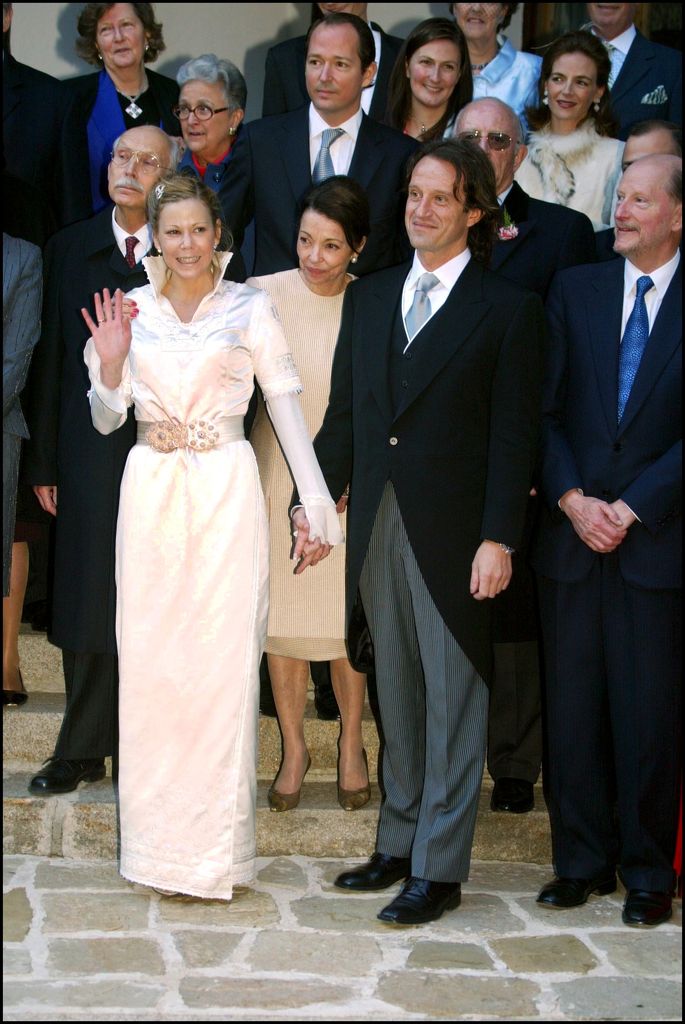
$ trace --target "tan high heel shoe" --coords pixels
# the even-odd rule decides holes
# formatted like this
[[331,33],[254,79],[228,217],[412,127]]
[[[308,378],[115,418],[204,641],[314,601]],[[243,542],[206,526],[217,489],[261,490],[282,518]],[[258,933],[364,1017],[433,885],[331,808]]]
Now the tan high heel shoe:
[[[281,793],[275,787],[275,781],[269,789],[267,795],[270,809],[275,812],[282,812],[294,809],[298,806],[300,799],[302,783],[296,792],[288,793]],[[306,767],[301,781],[303,781],[311,765],[311,758],[308,753]]]
[[[338,760],[338,778],[337,789],[338,801],[341,807],[347,811],[351,811],[359,809],[368,803],[371,797],[370,780],[365,787],[354,790],[346,790],[340,786],[339,777],[339,757]],[[362,748],[362,755],[367,771],[367,777],[369,773],[368,764],[366,751]]]

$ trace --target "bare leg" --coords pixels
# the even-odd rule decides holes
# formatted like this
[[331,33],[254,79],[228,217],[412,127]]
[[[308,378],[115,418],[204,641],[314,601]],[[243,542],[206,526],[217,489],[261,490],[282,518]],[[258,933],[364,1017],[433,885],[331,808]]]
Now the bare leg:
[[331,661],[331,675],[333,688],[341,715],[341,730],[339,742],[340,757],[339,766],[339,780],[341,787],[347,790],[356,790],[365,787],[369,782],[367,769],[362,754],[363,745],[362,736],[362,718],[366,685],[366,676],[355,671],[347,659],[343,658]]
[[309,677],[308,662],[297,659],[268,654],[268,664],[274,698],[282,735],[283,755],[281,767],[274,784],[279,793],[289,794],[296,792],[300,788],[307,764],[308,756],[304,733],[304,714],[307,698],[307,688]]
[[10,591],[8,596],[3,599],[3,689],[20,691],[18,637],[28,577],[29,559],[27,542],[15,542],[12,547],[12,560],[10,574]]

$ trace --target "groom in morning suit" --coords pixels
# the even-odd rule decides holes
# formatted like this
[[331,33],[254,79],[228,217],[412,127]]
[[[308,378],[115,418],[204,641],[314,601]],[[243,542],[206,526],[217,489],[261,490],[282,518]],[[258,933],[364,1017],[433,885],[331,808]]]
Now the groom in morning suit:
[[313,184],[333,174],[348,175],[366,190],[371,211],[371,229],[368,241],[354,268],[357,276],[401,262],[410,253],[402,218],[402,190],[406,161],[419,144],[413,139],[368,117],[362,109],[362,91],[375,77],[375,45],[369,24],[353,14],[332,14],[312,26],[307,37],[306,83],[311,103],[294,111],[245,124],[233,150],[231,169],[220,189],[220,200],[237,247],[241,245],[245,228],[254,217],[255,237],[255,275],[271,274],[297,266],[296,246],[300,201]]
[[637,159],[624,173],[617,188],[615,251],[622,259],[563,271],[555,281],[547,306],[550,340],[543,409],[543,452],[541,480],[545,509],[532,560],[539,576],[547,685],[548,770],[546,780],[556,878],[542,888],[537,902],[559,909],[583,904],[592,893],[607,894],[615,891],[617,867],[627,891],[622,920],[631,926],[654,926],[670,918],[680,770],[682,472],[681,363],[682,335],[682,283],[679,246],[682,230],[682,159],[660,154]]
[[[346,607],[353,622],[358,592],[374,646],[379,703],[385,741],[383,776],[385,795],[380,814],[376,851],[365,866],[339,875],[335,885],[350,891],[375,891],[407,878],[399,895],[378,916],[387,923],[414,924],[430,921],[459,904],[461,882],[467,879],[484,762],[491,653],[490,602],[510,581],[512,552],[521,541],[538,433],[543,319],[541,299],[486,270],[499,214],[493,170],[486,156],[470,143],[436,141],[425,146],[410,159],[405,224],[415,253],[412,262],[363,278],[348,289],[334,362],[329,407],[314,446],[332,496],[341,496],[349,482]],[[306,552],[298,571],[307,564],[307,520],[297,508],[292,516],[299,533],[296,550]]]

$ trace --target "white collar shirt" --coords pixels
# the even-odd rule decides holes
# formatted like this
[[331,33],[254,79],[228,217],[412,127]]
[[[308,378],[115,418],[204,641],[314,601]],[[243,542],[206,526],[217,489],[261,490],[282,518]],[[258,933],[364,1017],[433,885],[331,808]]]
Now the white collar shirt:
[[406,317],[412,305],[418,282],[422,275],[426,273],[432,273],[439,279],[439,284],[434,286],[428,294],[431,311],[426,323],[441,309],[457,281],[471,258],[471,252],[468,248],[433,271],[427,271],[421,262],[419,254],[415,252],[412,266],[403,286],[402,299],[402,315],[408,339],[404,352],[408,349],[416,335],[410,338],[407,332],[406,323]]
[[624,275],[624,291],[621,333],[622,340],[627,322],[634,306],[636,295],[636,281],[643,276],[648,276],[652,279],[654,287],[649,289],[644,296],[648,317],[650,334],[660,308],[661,304],[680,262],[680,253],[678,249],[673,257],[665,264],[646,275],[627,259],[625,260]]
[[[335,139],[331,145],[329,150],[335,174],[347,175],[351,164],[360,128],[364,114],[361,106],[356,113],[350,118],[336,127],[343,129],[344,134]],[[313,173],[315,163],[320,150],[323,132],[331,127],[320,115],[311,102],[309,112],[309,129],[310,169]]]
[[594,35],[601,40],[608,50],[611,62],[611,71],[609,79],[609,89],[613,86],[620,72],[629,50],[637,34],[633,23],[624,32],[610,41],[605,39],[597,29],[593,25],[591,30]]
[[[150,224],[146,223],[139,230],[134,233],[138,242],[133,252],[138,263],[149,251],[152,247],[152,232]],[[116,220],[116,206],[112,211],[112,223],[113,231],[116,243],[120,251],[125,258],[126,255],[126,239],[130,237],[130,233],[121,228]]]

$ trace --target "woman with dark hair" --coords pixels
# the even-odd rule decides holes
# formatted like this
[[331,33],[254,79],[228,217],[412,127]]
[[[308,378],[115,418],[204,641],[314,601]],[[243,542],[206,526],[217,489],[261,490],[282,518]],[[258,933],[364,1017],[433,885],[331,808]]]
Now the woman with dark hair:
[[616,186],[622,172],[621,165],[624,143],[614,137],[617,126],[612,116],[608,86],[611,65],[607,49],[593,34],[582,30],[565,34],[550,45],[545,53],[538,89],[538,104],[526,111],[532,131],[528,143],[528,153],[514,177],[529,196],[569,207],[587,215],[597,232],[613,225],[613,204]]
[[[157,125],[172,136],[180,136],[180,126],[173,112],[178,96],[178,87],[173,80],[146,69],[145,65],[155,60],[165,48],[161,24],[155,20],[153,5],[148,3],[90,3],[84,5],[77,23],[79,36],[75,51],[88,63],[100,69],[97,73],[68,80],[61,85],[64,114],[61,145],[59,194],[60,224],[66,225],[90,216],[111,204],[107,184],[107,172],[114,140],[127,129],[141,125]],[[88,167],[89,179],[84,188],[84,177]]]
[[268,527],[253,449],[244,437],[243,419],[257,378],[313,527],[311,544],[298,547],[315,560],[342,537],[338,517],[319,469],[297,399],[301,386],[283,331],[266,293],[222,279],[229,255],[218,197],[196,177],[177,175],[157,183],[148,200],[148,215],[158,255],[143,261],[150,284],[127,293],[95,295],[95,320],[82,310],[90,335],[83,354],[91,380],[91,412],[94,428],[107,435],[125,424],[129,407],[134,405],[139,439],[129,453],[122,481],[116,541],[117,627],[119,675],[121,871],[125,878],[156,888],[230,901],[234,885],[251,881],[255,868],[256,753],[258,725],[258,667],[265,637],[268,599]]
[[[272,811],[287,811],[298,805],[302,781],[311,763],[304,732],[304,718],[310,662],[330,661],[333,687],[341,715],[338,768],[338,801],[345,810],[355,810],[370,800],[368,765],[362,743],[362,717],[366,679],[349,664],[345,643],[344,552],[338,547],[316,572],[294,577],[288,556],[289,524],[283,513],[292,495],[292,479],[262,402],[251,435],[264,488],[271,531],[270,580],[270,605],[266,647],[269,673],[282,734],[283,748],[281,767],[268,795]],[[271,297],[303,381],[303,410],[310,436],[315,436],[322,422],[328,399],[333,355],[340,326],[345,290],[353,279],[347,268],[355,263],[369,233],[369,204],[363,188],[347,176],[334,176],[313,187],[304,197],[297,241],[299,268],[249,280],[254,286],[264,289]],[[343,528],[345,498],[339,508]]]
[[451,21],[445,18],[431,18],[423,21],[414,28],[403,44],[392,72],[389,87],[387,123],[424,143],[439,138],[449,138],[458,112],[472,97],[472,78],[465,70],[467,47],[461,30]]
[[469,61],[473,78],[473,98],[493,97],[502,100],[521,116],[526,106],[535,102],[541,63],[541,57],[522,51],[517,51],[503,33],[520,4],[514,3],[455,3],[450,5],[453,14],[467,41]]

